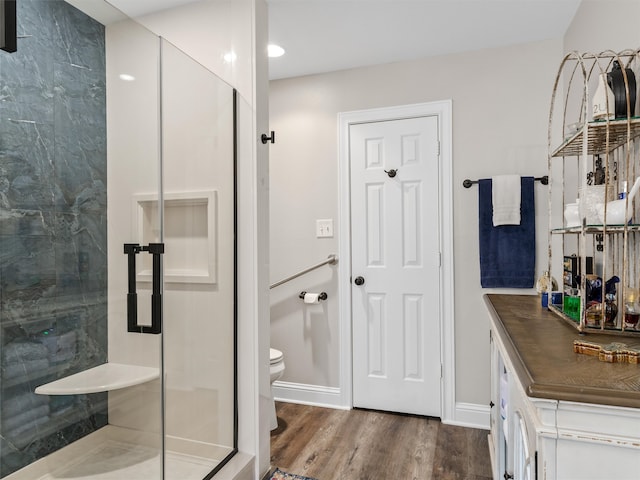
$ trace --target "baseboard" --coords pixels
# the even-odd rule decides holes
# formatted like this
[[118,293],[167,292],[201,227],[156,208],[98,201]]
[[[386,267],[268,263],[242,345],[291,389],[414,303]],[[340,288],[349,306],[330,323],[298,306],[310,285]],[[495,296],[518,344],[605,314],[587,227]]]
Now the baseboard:
[[261,478],[261,480],[269,480],[275,471],[277,469],[274,467],[270,467],[270,468]]
[[[339,409],[350,409],[351,406],[341,404],[342,396],[339,388],[277,381],[272,386],[274,398],[278,401]],[[484,429],[488,430],[490,426],[490,411],[487,405],[456,402],[454,410],[454,418],[444,421],[444,423],[471,428]]]
[[488,430],[490,427],[490,412],[489,407],[485,405],[457,402],[455,405],[454,419],[445,421],[444,423],[471,428],[484,429]]
[[275,381],[272,386],[273,393],[275,401],[281,401],[300,404],[341,409],[350,409],[350,406],[342,404],[342,397],[340,388],[278,381]]

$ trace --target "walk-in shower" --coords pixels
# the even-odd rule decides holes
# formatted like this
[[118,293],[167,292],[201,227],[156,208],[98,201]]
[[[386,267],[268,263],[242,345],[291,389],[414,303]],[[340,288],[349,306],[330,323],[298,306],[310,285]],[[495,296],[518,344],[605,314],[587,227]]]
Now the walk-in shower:
[[210,478],[237,451],[236,350],[236,95],[232,88],[184,52],[101,0],[17,0],[17,52],[0,51],[0,478],[38,480],[77,479],[177,480]]

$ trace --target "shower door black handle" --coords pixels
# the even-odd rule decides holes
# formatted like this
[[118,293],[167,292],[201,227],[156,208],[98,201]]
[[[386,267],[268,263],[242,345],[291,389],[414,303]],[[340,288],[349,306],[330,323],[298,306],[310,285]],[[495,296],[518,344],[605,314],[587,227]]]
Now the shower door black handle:
[[[128,257],[128,282],[127,305],[127,328],[128,332],[136,333],[157,334],[161,333],[162,329],[162,305],[161,282],[161,256],[164,252],[164,243],[151,243],[147,246],[141,246],[138,244],[124,244],[124,252]],[[137,317],[136,267],[136,255],[144,250],[153,256],[151,309],[152,317],[151,326],[138,324]]]
[[152,282],[152,327],[143,327],[142,333],[160,334],[162,330],[162,304],[161,281],[161,255],[164,254],[164,243],[150,243],[147,248],[147,250],[153,257]]
[[129,332],[136,331],[137,323],[137,303],[136,280],[136,256],[141,250],[140,244],[132,244],[124,243],[124,252],[128,258],[128,282],[127,305],[127,326]]
[[1,17],[3,22],[2,35],[0,38],[0,49],[12,54],[17,51],[17,15],[16,0],[5,0],[0,3],[0,9],[2,13]]

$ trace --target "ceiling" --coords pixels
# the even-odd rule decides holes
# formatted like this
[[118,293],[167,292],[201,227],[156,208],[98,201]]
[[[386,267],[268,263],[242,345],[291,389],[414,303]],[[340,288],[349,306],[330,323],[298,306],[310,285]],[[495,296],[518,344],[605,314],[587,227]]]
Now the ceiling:
[[[562,37],[572,20],[581,0],[266,0],[269,10],[269,41],[283,47],[287,51],[284,56],[269,60],[270,78],[276,79],[320,73],[364,66],[410,60],[432,56],[504,46]],[[108,0],[132,17],[201,0]],[[90,0],[66,0],[86,3]],[[231,0],[204,0],[209,1],[235,1]]]
[[543,40],[562,37],[573,18],[581,0],[267,0],[269,11],[269,41],[283,47],[287,51],[283,57],[269,59],[270,79],[277,79],[394,62]]

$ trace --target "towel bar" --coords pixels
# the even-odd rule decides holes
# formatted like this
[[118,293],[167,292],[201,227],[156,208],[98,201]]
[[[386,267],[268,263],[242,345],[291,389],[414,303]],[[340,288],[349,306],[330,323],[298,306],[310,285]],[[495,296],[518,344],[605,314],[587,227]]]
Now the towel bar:
[[[549,180],[547,175],[540,177],[535,177],[534,179],[535,181],[539,181],[544,185],[548,185]],[[478,183],[478,181],[477,180],[473,181],[468,179],[463,180],[463,185],[465,188],[469,188],[473,185]]]

